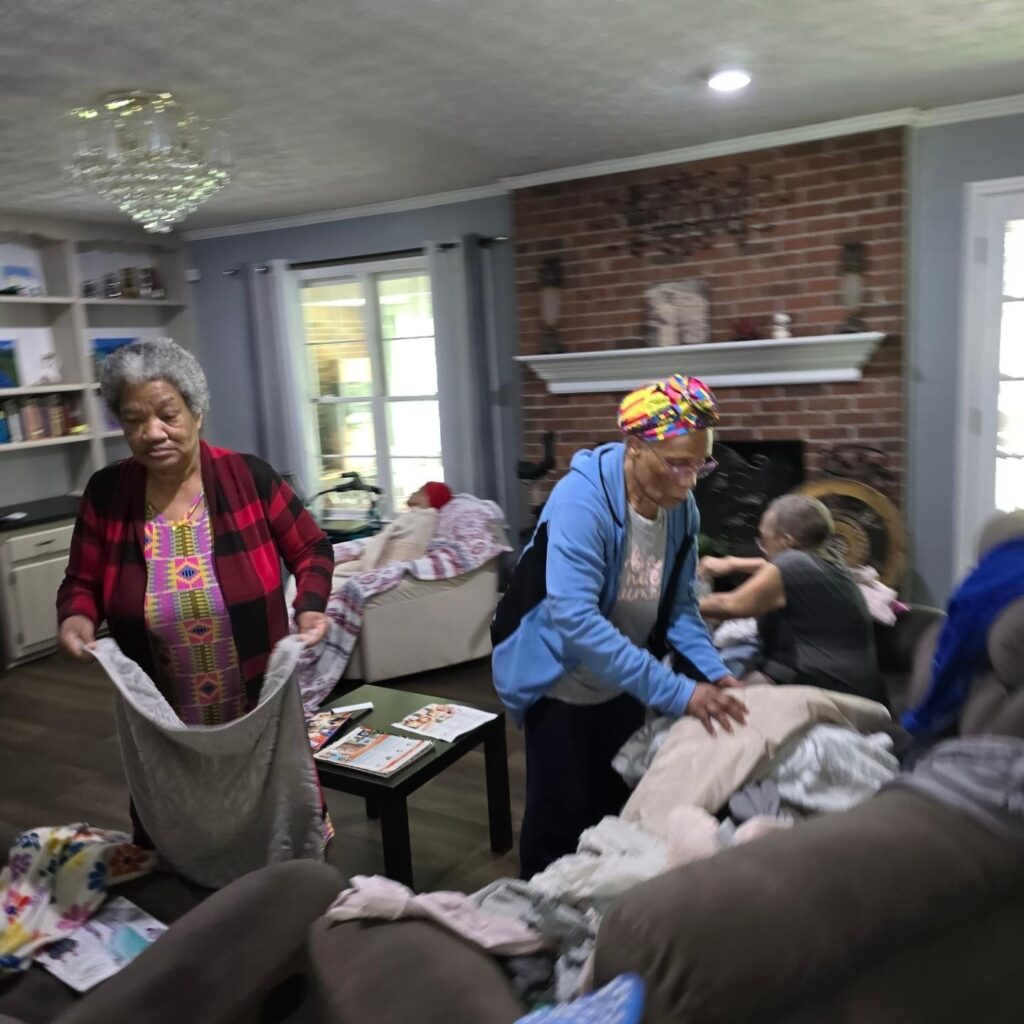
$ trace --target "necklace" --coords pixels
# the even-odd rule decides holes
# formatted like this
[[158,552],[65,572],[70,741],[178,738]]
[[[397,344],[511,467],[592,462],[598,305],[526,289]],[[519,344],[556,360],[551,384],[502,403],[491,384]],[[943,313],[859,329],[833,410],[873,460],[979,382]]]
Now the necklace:
[[[169,524],[174,528],[187,525],[193,525],[193,517],[202,504],[206,491],[202,490],[182,518]],[[146,515],[147,519],[152,519],[156,517],[157,513],[148,496],[146,502]]]

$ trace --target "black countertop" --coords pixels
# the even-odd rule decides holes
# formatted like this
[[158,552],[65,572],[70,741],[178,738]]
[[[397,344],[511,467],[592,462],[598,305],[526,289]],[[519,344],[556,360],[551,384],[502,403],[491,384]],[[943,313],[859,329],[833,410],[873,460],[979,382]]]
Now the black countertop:
[[56,497],[0,507],[0,532],[13,530],[60,520],[74,519],[78,513],[79,497],[71,495],[63,495]]

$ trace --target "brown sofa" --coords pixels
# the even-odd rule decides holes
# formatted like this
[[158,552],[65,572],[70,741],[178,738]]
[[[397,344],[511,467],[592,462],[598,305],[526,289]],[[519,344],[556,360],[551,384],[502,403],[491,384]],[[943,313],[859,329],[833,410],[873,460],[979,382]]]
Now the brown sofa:
[[[967,1024],[1014,1024],[1024,1018],[1024,973],[1018,969],[1018,946],[1024,931],[1024,847],[987,830],[967,816],[909,790],[892,789],[847,813],[820,818],[662,875],[624,895],[605,916],[596,942],[595,981],[601,985],[625,970],[641,973],[648,985],[647,1021],[668,1024]],[[311,943],[313,975],[325,1020],[354,1024],[372,1002],[375,1024],[433,1024],[455,1020],[485,1024],[512,1024],[525,1010],[495,962],[471,946],[424,922],[330,924],[322,919],[313,925]],[[976,679],[960,722],[962,733],[1024,736],[1024,603],[1011,605],[990,631],[988,647],[994,669]],[[941,622],[941,613],[917,608],[890,634],[880,638],[879,651],[897,713],[922,692]]]
[[113,891],[128,898],[161,921],[172,925],[164,936],[117,975],[80,997],[39,966],[33,966],[24,975],[0,981],[0,1024],[111,1024],[118,1021],[151,1024],[267,1024],[300,1019],[307,1010],[307,935],[311,922],[318,918],[345,884],[341,874],[324,863],[293,861],[263,867],[213,894],[173,876],[157,873],[119,886]]

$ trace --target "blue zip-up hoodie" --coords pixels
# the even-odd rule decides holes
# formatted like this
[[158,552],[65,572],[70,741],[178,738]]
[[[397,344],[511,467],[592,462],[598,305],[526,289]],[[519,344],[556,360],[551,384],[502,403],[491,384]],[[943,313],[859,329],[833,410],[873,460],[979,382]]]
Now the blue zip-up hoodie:
[[[566,673],[580,665],[647,705],[674,716],[683,714],[696,685],[695,681],[668,668],[649,652],[633,644],[608,620],[617,598],[627,535],[627,503],[624,473],[625,445],[618,441],[575,454],[569,473],[554,488],[531,542],[522,555],[512,581],[497,610],[492,627],[494,683],[516,723],[522,725],[526,711]],[[695,588],[699,515],[693,496],[668,513],[666,553],[662,601],[672,600],[667,627],[667,642],[711,683],[729,674],[714,647],[698,609]],[[688,538],[692,538],[672,596],[666,593],[673,567]]]

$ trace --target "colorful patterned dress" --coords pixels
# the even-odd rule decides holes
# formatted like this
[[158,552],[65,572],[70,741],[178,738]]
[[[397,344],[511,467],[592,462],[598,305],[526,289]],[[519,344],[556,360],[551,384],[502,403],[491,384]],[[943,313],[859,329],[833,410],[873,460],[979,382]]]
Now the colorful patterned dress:
[[172,522],[155,513],[147,501],[145,532],[145,556],[148,570],[145,606],[145,620],[150,637],[160,688],[185,725],[213,725],[228,722],[242,715],[246,709],[245,687],[232,635],[231,622],[214,569],[212,525],[201,494],[183,519]]

